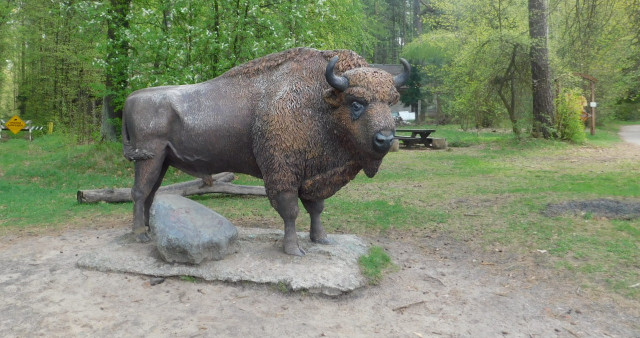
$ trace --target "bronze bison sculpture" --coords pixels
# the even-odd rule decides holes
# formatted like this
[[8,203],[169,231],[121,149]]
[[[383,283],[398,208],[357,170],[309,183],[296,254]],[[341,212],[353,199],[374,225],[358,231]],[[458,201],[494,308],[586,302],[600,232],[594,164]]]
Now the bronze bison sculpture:
[[122,132],[124,157],[135,162],[135,180],[132,192],[134,204],[133,230],[139,241],[148,241],[147,229],[151,204],[169,165],[195,176],[204,178],[211,174],[227,171],[247,174],[263,179],[269,201],[284,221],[284,252],[293,255],[305,255],[299,245],[295,228],[299,198],[311,217],[310,238],[314,243],[329,243],[321,222],[324,200],[334,194],[363,170],[368,177],[373,177],[389,149],[395,133],[395,124],[389,107],[400,99],[397,88],[409,79],[410,65],[403,59],[404,73],[394,76],[382,70],[370,67],[362,57],[349,50],[318,50],[307,48],[297,48],[262,57],[234,68],[214,79],[193,85],[153,87],[136,91],[129,96],[124,104]]

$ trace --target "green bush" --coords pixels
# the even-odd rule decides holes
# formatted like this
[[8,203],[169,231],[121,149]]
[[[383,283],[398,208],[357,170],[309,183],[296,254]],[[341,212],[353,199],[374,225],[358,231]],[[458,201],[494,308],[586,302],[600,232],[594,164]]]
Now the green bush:
[[640,103],[636,102],[623,102],[615,105],[615,115],[616,119],[624,121],[635,121],[640,120]]
[[582,112],[582,100],[577,90],[570,90],[556,98],[556,130],[560,139],[570,141],[576,143],[583,143],[586,139],[584,124],[580,117]]

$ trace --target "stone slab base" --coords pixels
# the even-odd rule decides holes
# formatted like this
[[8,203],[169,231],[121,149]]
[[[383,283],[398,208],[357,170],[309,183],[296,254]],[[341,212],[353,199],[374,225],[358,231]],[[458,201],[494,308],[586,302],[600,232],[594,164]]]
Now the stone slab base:
[[102,248],[79,258],[77,265],[82,268],[108,272],[132,273],[160,277],[183,276],[191,276],[210,281],[248,282],[286,285],[289,290],[324,294],[333,296],[349,292],[366,285],[366,279],[362,276],[358,264],[358,258],[368,252],[368,245],[361,239],[354,235],[327,235],[335,244],[323,245],[310,242],[308,233],[298,233],[301,247],[306,251],[306,255],[302,257],[291,256],[284,253],[282,247],[283,231],[267,229],[247,228],[238,228],[239,234],[234,252],[220,261],[206,261],[198,265],[190,265],[174,263],[167,263],[161,259],[154,242],[148,243],[136,243],[131,234],[127,233],[108,243]]

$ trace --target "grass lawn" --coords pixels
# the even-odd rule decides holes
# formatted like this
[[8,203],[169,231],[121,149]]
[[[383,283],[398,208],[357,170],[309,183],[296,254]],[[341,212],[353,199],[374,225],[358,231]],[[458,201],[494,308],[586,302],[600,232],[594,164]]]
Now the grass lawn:
[[[438,126],[434,137],[445,137],[452,146],[448,151],[405,150],[387,155],[377,176],[371,180],[362,174],[326,202],[323,219],[328,232],[342,232],[376,236],[392,230],[410,233],[440,233],[459,240],[470,241],[489,251],[496,247],[520,255],[529,255],[540,250],[551,256],[552,269],[572,274],[584,281],[584,287],[603,288],[636,300],[640,298],[640,219],[607,219],[588,213],[546,217],[542,212],[549,203],[606,198],[640,202],[640,150],[620,143],[616,133],[618,125],[612,125],[589,137],[586,145],[576,145],[554,141],[526,139],[518,142],[508,132],[463,132],[452,126]],[[76,145],[67,137],[60,135],[39,136],[32,142],[16,138],[0,143],[0,232],[79,224],[92,224],[104,218],[131,217],[132,203],[108,204],[77,204],[76,190],[132,186],[133,166],[122,157],[120,145],[115,143]],[[266,198],[213,195],[193,198],[224,215],[236,224],[281,227],[281,220]],[[165,184],[193,179],[171,168],[165,179]],[[241,174],[236,184],[261,185],[262,181]],[[309,229],[308,216],[301,211],[299,229]]]

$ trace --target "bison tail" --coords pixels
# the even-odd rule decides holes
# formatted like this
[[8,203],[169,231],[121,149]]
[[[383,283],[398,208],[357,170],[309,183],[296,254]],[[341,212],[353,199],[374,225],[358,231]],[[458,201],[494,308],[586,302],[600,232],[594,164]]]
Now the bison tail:
[[123,119],[122,131],[123,153],[124,157],[130,161],[147,160],[153,158],[155,154],[151,152],[142,149],[138,149],[132,146],[129,135],[127,130],[127,126],[125,120]]
[[155,154],[146,150],[133,148],[130,143],[126,142],[123,141],[123,147],[124,157],[128,159],[129,161],[146,160],[153,158]]

